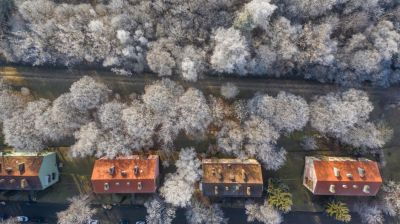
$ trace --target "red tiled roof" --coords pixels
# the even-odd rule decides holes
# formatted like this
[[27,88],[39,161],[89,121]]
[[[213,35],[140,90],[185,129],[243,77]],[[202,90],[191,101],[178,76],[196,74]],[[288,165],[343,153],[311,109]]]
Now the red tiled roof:
[[[159,157],[155,155],[151,155],[147,157],[143,157],[135,155],[132,156],[122,157],[111,159],[102,158],[95,161],[91,179],[94,193],[155,193],[157,186],[157,180],[159,173]],[[114,166],[114,174],[110,176],[110,168]],[[134,169],[137,165],[138,169],[138,172],[135,176]]]
[[[42,164],[43,158],[42,156],[0,156],[0,190],[41,190],[42,188],[41,183],[39,177],[39,171]],[[21,181],[26,181],[26,186],[23,188],[21,188]],[[19,164],[23,164],[23,168],[21,173],[19,169]]]
[[[313,163],[316,179],[316,184],[313,193],[317,195],[332,195],[355,196],[373,196],[377,194],[382,183],[382,179],[379,170],[378,164],[374,161],[366,159],[354,159],[346,157],[324,157],[321,159],[314,159]],[[336,176],[334,170],[338,170],[338,176]],[[329,188],[333,188],[332,192]],[[360,170],[362,174],[360,174]]]

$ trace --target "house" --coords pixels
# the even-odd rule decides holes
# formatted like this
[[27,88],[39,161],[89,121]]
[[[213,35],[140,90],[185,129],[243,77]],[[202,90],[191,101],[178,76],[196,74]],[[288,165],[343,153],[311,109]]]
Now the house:
[[303,185],[315,195],[329,195],[352,196],[372,196],[376,195],[382,183],[382,179],[379,171],[378,164],[374,161],[363,158],[358,158],[358,159],[346,157],[305,157],[305,166],[303,180]]
[[200,184],[200,188],[204,196],[215,197],[261,197],[263,190],[263,182],[261,165],[256,160],[252,159],[243,160],[239,159],[204,159],[202,162],[203,178]]
[[102,158],[95,161],[91,179],[92,186],[94,192],[99,194],[108,193],[156,193],[159,174],[159,157],[156,155],[143,156],[135,155],[130,156],[120,157],[113,159]]
[[59,173],[56,158],[56,153],[52,152],[44,152],[39,154],[35,153],[21,152],[4,152],[0,154],[0,190],[44,190],[59,181]]

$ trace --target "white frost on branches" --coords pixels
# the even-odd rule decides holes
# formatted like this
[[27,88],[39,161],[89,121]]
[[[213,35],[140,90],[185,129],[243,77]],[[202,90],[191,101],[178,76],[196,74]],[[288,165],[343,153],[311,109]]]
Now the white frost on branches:
[[90,200],[88,195],[83,195],[79,196],[76,196],[72,198],[69,199],[70,203],[69,207],[65,210],[61,212],[58,212],[57,215],[58,220],[57,224],[69,224],[73,223],[78,224],[85,224],[95,215],[96,211],[95,209],[90,208]]
[[188,223],[189,224],[226,224],[228,220],[228,219],[224,218],[224,214],[220,207],[216,204],[212,205],[205,205],[200,202],[196,200],[192,200],[192,202],[189,208],[187,209],[186,214],[186,219]]
[[144,205],[146,208],[147,212],[146,219],[146,223],[151,224],[171,224],[176,214],[176,208],[166,203],[160,198],[156,195],[154,198],[146,202]]
[[98,82],[93,78],[88,76],[84,76],[84,77],[77,81],[78,82],[73,83],[70,89],[72,101],[78,109],[83,110],[93,109],[99,106],[103,103],[107,101],[110,90],[102,83]]
[[185,148],[180,151],[179,158],[176,163],[177,169],[175,173],[167,175],[164,185],[160,189],[160,195],[164,198],[166,202],[178,207],[185,207],[189,205],[191,199],[194,192],[195,188],[194,184],[199,181],[202,174],[200,167],[201,163],[199,159],[196,158],[196,153],[194,148]]
[[247,219],[250,222],[258,221],[263,223],[266,224],[279,224],[283,222],[283,218],[282,216],[276,209],[269,205],[267,201],[265,201],[263,205],[260,205],[253,202],[250,202],[246,203],[245,207],[246,211]]

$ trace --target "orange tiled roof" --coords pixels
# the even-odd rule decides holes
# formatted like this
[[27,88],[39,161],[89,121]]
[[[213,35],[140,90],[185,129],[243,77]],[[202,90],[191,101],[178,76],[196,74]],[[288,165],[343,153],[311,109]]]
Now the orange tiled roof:
[[[127,179],[155,179],[158,174],[158,170],[156,173],[156,168],[158,168],[158,156],[152,155],[146,158],[141,158],[137,155],[131,155],[133,156],[120,157],[113,159],[102,158],[95,161],[95,163],[91,179],[94,180],[104,180]],[[109,168],[115,165],[115,176],[110,176],[109,172]],[[136,176],[133,171],[133,170],[136,165],[139,167],[139,175]],[[126,171],[126,177],[122,176],[121,171]]]
[[[355,160],[357,161],[346,160],[348,161],[328,161],[324,160],[322,161],[314,161],[314,165],[317,179],[319,181],[326,181],[349,182],[382,182],[382,180],[377,163],[371,160],[361,161]],[[361,168],[365,170],[365,176],[361,177],[358,172],[358,168]],[[333,171],[336,167],[340,173],[340,178],[336,177]],[[352,178],[351,179],[347,177],[347,174],[351,174]]]

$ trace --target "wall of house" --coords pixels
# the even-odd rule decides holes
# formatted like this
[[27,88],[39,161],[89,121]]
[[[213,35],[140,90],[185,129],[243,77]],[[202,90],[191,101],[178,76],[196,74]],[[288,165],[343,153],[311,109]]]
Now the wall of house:
[[[45,189],[59,181],[59,171],[57,166],[56,153],[52,152],[44,156],[41,167],[39,173],[40,182],[41,182],[43,189]],[[47,181],[48,177],[49,174],[51,176],[50,181],[50,182]],[[53,179],[52,173],[53,174],[54,173],[55,174],[55,178]]]

